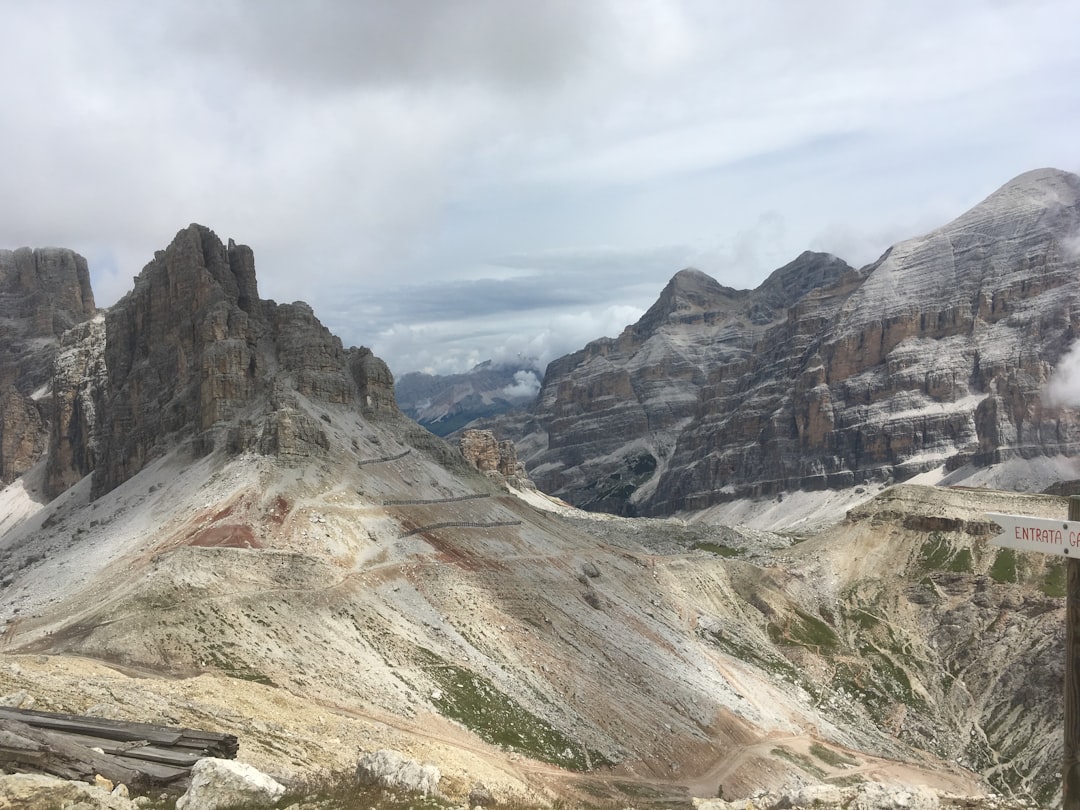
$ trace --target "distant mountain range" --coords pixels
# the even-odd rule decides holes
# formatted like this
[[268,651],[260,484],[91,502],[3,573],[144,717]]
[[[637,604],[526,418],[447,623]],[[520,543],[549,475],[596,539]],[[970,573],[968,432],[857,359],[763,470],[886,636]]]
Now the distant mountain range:
[[439,436],[446,436],[478,419],[490,418],[533,403],[540,388],[540,376],[529,362],[514,365],[498,364],[487,361],[462,374],[450,375],[434,375],[418,372],[411,372],[396,378],[395,393],[398,405],[404,413]]

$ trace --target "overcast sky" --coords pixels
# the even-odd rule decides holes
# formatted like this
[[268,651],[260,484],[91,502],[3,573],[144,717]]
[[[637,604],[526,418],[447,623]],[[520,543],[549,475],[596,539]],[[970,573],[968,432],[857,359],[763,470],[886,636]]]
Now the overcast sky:
[[305,300],[346,345],[370,345],[395,371],[459,372],[486,358],[536,357],[540,365],[637,320],[677,270],[692,265],[734,287],[753,287],[804,249],[827,250],[858,266],[873,260],[892,243],[946,223],[1018,173],[1043,166],[1080,171],[1080,4],[1072,0],[815,0],[400,0],[2,1],[0,247],[63,245],[88,257],[98,305],[109,306],[130,289],[132,277],[189,222],[199,222],[254,248],[261,295],[280,301]]

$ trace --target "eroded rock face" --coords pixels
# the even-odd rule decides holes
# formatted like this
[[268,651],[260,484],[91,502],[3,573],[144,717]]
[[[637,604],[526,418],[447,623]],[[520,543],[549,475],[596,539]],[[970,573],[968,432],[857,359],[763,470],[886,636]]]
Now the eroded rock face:
[[492,431],[484,430],[465,430],[459,441],[459,447],[463,455],[470,464],[481,472],[494,472],[507,477],[524,474],[524,465],[518,461],[515,445],[510,441],[498,441]]
[[1080,451],[1080,419],[1075,411],[1049,405],[1041,393],[1060,358],[1080,333],[1080,259],[1071,242],[1080,231],[1080,176],[1049,169],[1023,174],[957,220],[930,234],[895,245],[879,261],[857,272],[832,256],[805,253],[753,291],[734,291],[693,270],[678,273],[646,315],[618,338],[598,341],[549,365],[529,433],[517,441],[537,485],[580,506],[630,514],[658,514],[703,508],[726,498],[776,494],[787,490],[843,487],[874,480],[900,480],[936,466],[988,465],[1016,456],[1074,454]]
[[122,795],[108,793],[100,787],[77,781],[63,780],[40,774],[15,773],[0,776],[0,810],[52,810],[59,807],[79,808],[83,810],[137,810],[139,805]]
[[85,258],[71,251],[55,248],[36,249],[22,248],[14,251],[0,249],[0,485],[9,483],[32,466],[46,448],[50,400],[47,395],[60,338],[66,330],[92,316],[95,309]]
[[107,313],[105,352],[107,390],[94,485],[95,495],[113,489],[179,440],[194,438],[198,453],[213,450],[215,428],[225,425],[228,448],[236,453],[247,449],[289,457],[316,456],[328,447],[328,438],[303,403],[355,407],[368,417],[396,414],[392,377],[385,364],[364,348],[345,350],[305,303],[281,304],[259,299],[251,249],[230,241],[226,247],[209,228],[191,224],[151,261],[136,280],[135,288]]
[[70,329],[62,336],[60,348],[55,358],[52,385],[52,417],[49,435],[49,451],[46,469],[46,493],[51,499],[95,470],[98,452],[98,416],[102,406],[101,399],[106,389],[105,346],[104,318],[98,317]]

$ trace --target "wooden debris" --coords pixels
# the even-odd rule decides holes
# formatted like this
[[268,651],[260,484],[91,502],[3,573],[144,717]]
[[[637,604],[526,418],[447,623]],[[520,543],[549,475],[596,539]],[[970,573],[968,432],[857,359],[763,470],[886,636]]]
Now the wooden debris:
[[177,728],[75,715],[0,707],[0,768],[10,771],[47,773],[61,778],[92,782],[97,774],[135,789],[187,783],[192,766],[202,757],[234,759],[239,748],[236,735],[185,728]]

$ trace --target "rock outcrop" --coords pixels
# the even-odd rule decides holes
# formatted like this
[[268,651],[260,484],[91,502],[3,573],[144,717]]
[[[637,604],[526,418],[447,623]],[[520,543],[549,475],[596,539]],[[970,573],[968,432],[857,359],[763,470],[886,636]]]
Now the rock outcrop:
[[430,764],[422,764],[405,756],[398,752],[384,749],[363,754],[357,762],[356,777],[359,784],[374,784],[393,789],[398,789],[421,794],[427,796],[437,796],[441,774],[437,766]]
[[52,405],[45,487],[47,496],[55,497],[95,469],[99,449],[98,418],[102,408],[101,400],[106,391],[107,379],[105,363],[105,326],[103,317],[96,317],[69,330],[62,336],[60,349],[55,357],[52,384]]
[[192,769],[190,787],[176,802],[176,810],[215,810],[245,806],[272,806],[285,792],[285,787],[272,778],[250,765],[232,760],[208,757],[199,760]]
[[47,447],[51,400],[47,397],[53,371],[53,363],[64,331],[94,316],[95,307],[86,260],[70,250],[54,248],[37,249],[21,248],[14,251],[0,249],[0,485],[8,484],[31,467]]
[[893,246],[876,263],[857,271],[832,256],[805,253],[752,291],[732,291],[697,271],[682,271],[673,278],[654,306],[616,339],[602,339],[549,365],[527,435],[516,438],[531,474],[541,488],[584,507],[628,514],[662,514],[699,509],[732,497],[775,495],[789,490],[847,487],[870,481],[900,480],[935,467],[985,466],[1013,458],[1080,452],[1080,418],[1075,411],[1049,405],[1041,394],[1059,359],[1080,333],[1080,257],[1070,245],[1080,230],[1080,176],[1048,169],[1021,175],[957,220],[930,234]]
[[109,792],[101,787],[77,781],[63,780],[37,774],[14,773],[0,776],[0,810],[52,810],[56,808],[78,808],[82,810],[137,810],[141,806],[125,796],[123,791]]
[[392,376],[385,364],[364,347],[345,350],[305,303],[281,304],[259,299],[251,248],[230,241],[226,246],[205,226],[190,225],[139,274],[132,291],[108,311],[105,320],[105,365],[108,374],[93,490],[98,495],[114,488],[179,440],[193,439],[199,453],[209,452],[222,432],[232,452],[254,449],[264,453],[303,457],[325,451],[329,440],[304,402],[355,408],[368,417],[396,414]]
[[320,323],[307,303],[280,304],[259,298],[252,249],[231,241],[225,246],[210,229],[194,224],[180,231],[166,250],[159,251],[136,279],[133,290],[105,313],[96,313],[85,258],[62,249],[0,251],[0,483],[11,483],[47,453],[44,494],[52,499],[92,472],[94,498],[114,488],[178,443],[189,442],[196,455],[206,454],[221,442],[234,453],[249,450],[295,458],[321,454],[330,445],[318,409],[345,408],[368,418],[398,417],[392,374],[367,348],[347,348]]
[[495,473],[506,478],[527,478],[524,464],[519,461],[514,443],[508,440],[498,441],[492,431],[471,429],[463,432],[459,440],[459,448],[463,456],[474,468],[483,473]]

